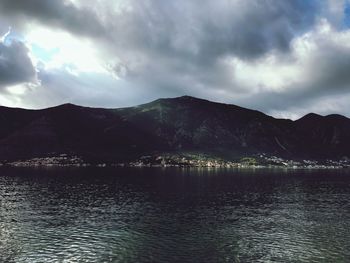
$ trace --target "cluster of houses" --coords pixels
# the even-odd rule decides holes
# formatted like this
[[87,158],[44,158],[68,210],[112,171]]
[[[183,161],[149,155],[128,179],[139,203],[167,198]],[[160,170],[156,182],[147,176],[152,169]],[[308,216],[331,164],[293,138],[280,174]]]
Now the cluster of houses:
[[22,160],[11,162],[6,163],[6,165],[18,167],[41,167],[45,166],[48,167],[52,166],[73,167],[82,167],[89,166],[89,164],[84,162],[80,157],[76,156],[69,156],[65,154],[62,154],[58,156],[45,157],[39,158],[34,158],[26,160]]
[[203,156],[195,155],[182,156],[178,155],[167,155],[163,156],[144,156],[136,161],[128,163],[127,166],[138,167],[201,167],[234,168],[272,168],[279,167],[277,168],[304,169],[327,169],[350,168],[350,160],[326,160],[325,162],[321,162],[314,160],[300,160],[300,161],[284,159],[280,157],[263,155],[252,157],[245,157],[235,161],[230,161]]
[[323,162],[319,162],[314,160],[290,160],[275,156],[269,156],[265,154],[261,154],[253,157],[246,157],[233,161],[193,154],[181,155],[176,154],[172,155],[171,154],[152,156],[143,156],[135,161],[127,163],[105,163],[91,164],[86,162],[81,158],[77,156],[70,156],[66,154],[61,154],[57,156],[54,156],[15,161],[2,163],[1,165],[5,165],[19,167],[48,167],[52,166],[69,167],[85,167],[90,166],[105,167],[109,166],[136,167],[190,167],[235,168],[275,168],[306,169],[327,169],[350,168],[350,159],[344,158],[340,160],[327,160]]

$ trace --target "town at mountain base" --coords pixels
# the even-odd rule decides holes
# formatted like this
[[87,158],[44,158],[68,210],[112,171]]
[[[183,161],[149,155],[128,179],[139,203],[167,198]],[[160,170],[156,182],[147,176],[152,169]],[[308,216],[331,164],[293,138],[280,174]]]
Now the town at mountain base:
[[107,166],[112,165],[125,166],[188,166],[211,167],[279,166],[292,167],[347,167],[350,162],[350,119],[340,115],[322,116],[311,113],[296,121],[274,118],[261,112],[227,104],[218,103],[187,96],[160,100],[134,107],[115,109],[89,108],[68,104],[41,110],[30,110],[0,107],[0,159],[2,165],[29,166],[55,165],[64,166],[85,166],[92,165]]

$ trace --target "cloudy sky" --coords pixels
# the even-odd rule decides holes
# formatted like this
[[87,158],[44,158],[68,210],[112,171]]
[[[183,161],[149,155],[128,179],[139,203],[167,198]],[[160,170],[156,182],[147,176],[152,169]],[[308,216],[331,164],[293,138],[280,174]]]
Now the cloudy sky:
[[0,105],[13,107],[42,108],[69,102],[94,107],[119,107],[140,104],[162,97],[172,97],[188,95],[257,109],[277,117],[297,118],[309,112],[324,114],[339,113],[350,117],[350,0],[176,0],[172,1],[152,0],[0,0]]

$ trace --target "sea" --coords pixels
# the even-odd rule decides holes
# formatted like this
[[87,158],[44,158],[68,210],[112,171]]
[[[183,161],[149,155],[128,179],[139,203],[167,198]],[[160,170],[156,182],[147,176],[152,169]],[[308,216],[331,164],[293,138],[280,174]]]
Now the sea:
[[43,168],[11,168],[1,167],[0,172],[0,262],[281,262],[350,262],[350,171],[346,169],[328,170],[190,168]]

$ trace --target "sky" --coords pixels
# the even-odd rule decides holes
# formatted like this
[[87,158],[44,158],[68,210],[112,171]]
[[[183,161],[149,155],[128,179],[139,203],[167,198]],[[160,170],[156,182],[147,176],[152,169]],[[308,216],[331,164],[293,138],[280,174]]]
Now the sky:
[[276,117],[296,119],[310,112],[326,115],[336,113],[350,117],[350,0],[170,0],[0,0],[0,105],[35,109],[70,103],[86,106],[115,108],[137,105],[157,99],[187,95],[259,110]]

